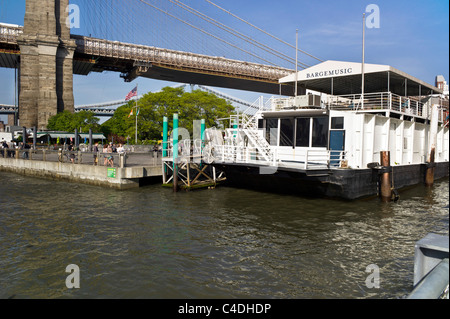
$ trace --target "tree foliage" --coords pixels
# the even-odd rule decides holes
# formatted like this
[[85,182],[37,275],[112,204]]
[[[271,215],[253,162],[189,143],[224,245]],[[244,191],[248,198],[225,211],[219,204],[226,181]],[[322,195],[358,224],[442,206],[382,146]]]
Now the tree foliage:
[[77,128],[83,132],[87,132],[91,128],[93,132],[97,132],[100,130],[99,119],[93,112],[84,110],[77,113],[72,113],[68,111],[64,111],[57,114],[49,119],[47,127],[48,130],[61,131],[74,132]]
[[[206,127],[212,127],[216,125],[216,119],[227,117],[234,111],[234,107],[230,103],[223,99],[219,98],[213,94],[197,90],[190,92],[185,92],[183,88],[177,88],[165,87],[159,92],[145,94],[138,102],[139,113],[138,118],[138,139],[142,141],[147,140],[160,140],[163,127],[163,117],[166,116],[171,119],[174,113],[178,113],[179,119],[179,127],[184,127],[192,134],[194,120],[205,119]],[[102,125],[102,130],[105,135],[116,134],[120,136],[129,137],[134,141],[136,120],[135,113],[135,101],[130,101],[129,103],[118,108],[113,117]],[[172,124],[169,119],[169,129],[171,129]],[[133,108],[133,116],[129,115]]]

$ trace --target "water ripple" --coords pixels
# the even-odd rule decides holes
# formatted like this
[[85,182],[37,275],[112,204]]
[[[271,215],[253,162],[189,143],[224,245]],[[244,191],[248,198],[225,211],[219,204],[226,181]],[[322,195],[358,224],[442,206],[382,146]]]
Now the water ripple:
[[[376,199],[352,202],[301,198],[220,187],[216,189],[176,194],[157,185],[126,191],[24,177],[0,172],[0,254],[0,298],[295,298],[399,298],[411,289],[413,273],[414,243],[430,232],[448,235],[449,210],[448,181],[439,181],[430,189],[420,186],[401,192],[400,202],[385,204]],[[65,286],[67,264],[78,264],[81,274],[81,289],[69,290]],[[370,289],[365,286],[366,268],[370,263],[380,266],[381,289]]]

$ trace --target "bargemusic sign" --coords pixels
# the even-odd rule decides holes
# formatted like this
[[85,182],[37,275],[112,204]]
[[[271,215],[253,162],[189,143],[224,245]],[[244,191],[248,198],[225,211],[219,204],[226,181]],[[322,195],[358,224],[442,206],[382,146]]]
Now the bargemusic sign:
[[353,73],[353,68],[349,67],[350,68],[345,68],[330,70],[321,71],[306,73],[306,79],[309,79],[322,77],[335,76],[351,74]]

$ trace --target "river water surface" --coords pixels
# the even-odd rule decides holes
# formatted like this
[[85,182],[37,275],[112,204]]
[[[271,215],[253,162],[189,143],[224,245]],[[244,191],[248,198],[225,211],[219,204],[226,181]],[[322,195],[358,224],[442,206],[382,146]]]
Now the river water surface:
[[[449,236],[449,179],[439,180],[431,189],[421,185],[401,192],[399,202],[383,203],[376,199],[350,202],[326,199],[312,199],[279,195],[225,187],[208,190],[174,193],[158,184],[133,190],[121,191],[94,186],[41,179],[0,172],[0,298],[294,298],[402,298],[411,291],[413,280],[414,244],[430,232]],[[66,288],[66,266],[76,264],[80,270],[80,289]],[[366,279],[371,273],[366,271],[369,264],[379,267],[379,288],[366,286]]]

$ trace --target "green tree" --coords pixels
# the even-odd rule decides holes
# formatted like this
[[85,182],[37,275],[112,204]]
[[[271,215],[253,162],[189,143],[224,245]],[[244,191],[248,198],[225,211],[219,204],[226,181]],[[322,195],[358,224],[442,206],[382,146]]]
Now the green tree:
[[[230,103],[223,99],[219,98],[213,94],[197,90],[190,92],[185,92],[183,88],[177,88],[165,87],[159,92],[145,94],[138,102],[139,113],[138,118],[138,138],[140,141],[149,140],[160,140],[163,126],[163,116],[172,117],[174,113],[178,113],[179,117],[179,126],[185,128],[192,134],[194,120],[205,119],[206,127],[212,127],[216,125],[216,119],[227,117],[234,112],[234,108]],[[115,134],[126,137],[130,136],[131,140],[134,141],[136,120],[135,113],[135,101],[130,101],[129,103],[118,108],[113,117],[102,125],[102,132],[107,135],[111,134]],[[133,116],[128,116],[133,108]],[[169,122],[169,130],[173,124]]]
[[64,111],[57,114],[49,119],[47,127],[48,130],[61,131],[74,132],[77,128],[83,132],[87,132],[91,128],[93,132],[97,132],[100,130],[99,119],[93,112],[84,110],[77,113],[72,113],[68,111]]

